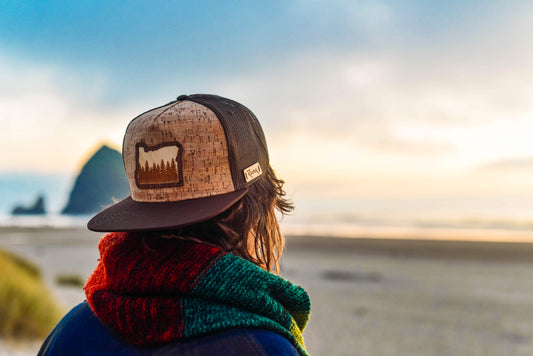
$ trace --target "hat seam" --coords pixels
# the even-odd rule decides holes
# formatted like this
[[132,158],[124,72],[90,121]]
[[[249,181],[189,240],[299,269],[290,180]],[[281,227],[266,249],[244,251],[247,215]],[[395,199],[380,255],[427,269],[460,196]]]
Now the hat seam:
[[[196,94],[194,95],[188,96],[187,100],[194,102],[205,107],[213,113],[221,125],[223,129],[224,134],[226,141],[228,152],[228,160],[230,167],[230,171],[233,185],[235,190],[241,189],[247,186],[247,184],[239,184],[238,177],[235,175],[238,174],[237,160],[235,156],[236,154],[233,148],[232,144],[230,144],[230,138],[228,134],[228,125],[224,118],[223,120],[219,117],[225,115],[221,110],[211,103],[205,103],[202,99],[209,101],[209,98],[202,98],[202,94]],[[212,95],[220,100],[227,100],[229,99],[218,96]]]

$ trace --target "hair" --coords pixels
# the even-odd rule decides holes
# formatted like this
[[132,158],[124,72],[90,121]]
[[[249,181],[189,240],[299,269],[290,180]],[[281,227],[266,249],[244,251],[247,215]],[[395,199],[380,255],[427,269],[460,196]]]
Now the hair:
[[144,237],[153,236],[194,240],[216,246],[225,251],[243,258],[269,271],[279,274],[279,262],[284,246],[284,238],[281,232],[276,215],[276,210],[280,212],[283,216],[291,212],[294,208],[293,203],[286,197],[286,193],[283,188],[284,181],[277,178],[273,169],[269,166],[263,176],[249,186],[248,192],[238,201],[222,213],[206,221],[171,230],[147,232],[141,233]]

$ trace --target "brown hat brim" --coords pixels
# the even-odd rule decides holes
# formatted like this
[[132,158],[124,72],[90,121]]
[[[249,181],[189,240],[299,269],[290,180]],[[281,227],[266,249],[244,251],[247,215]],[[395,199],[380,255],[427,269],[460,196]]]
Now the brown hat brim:
[[245,188],[236,191],[224,194],[188,200],[173,202],[138,202],[129,197],[100,212],[91,219],[87,225],[88,229],[97,232],[112,232],[154,230],[161,230],[175,228],[181,226],[193,224],[207,220],[223,212],[244,196],[249,189]]

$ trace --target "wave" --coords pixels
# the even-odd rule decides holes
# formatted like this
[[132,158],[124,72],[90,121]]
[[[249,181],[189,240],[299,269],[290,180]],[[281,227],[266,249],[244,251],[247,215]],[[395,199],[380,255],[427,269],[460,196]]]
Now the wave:
[[47,227],[54,228],[84,228],[91,217],[91,215],[72,215],[50,214],[43,215],[0,215],[0,227],[18,227],[41,228]]
[[[533,221],[524,220],[522,221],[506,219],[475,219],[467,218],[434,220],[410,219],[389,219],[374,217],[361,217],[341,215],[325,216],[320,217],[314,216],[289,216],[281,221],[282,231],[288,235],[300,235],[354,238],[426,239],[464,240],[487,241],[508,241],[533,242]],[[12,227],[21,228],[75,228],[86,229],[86,224],[92,215],[84,215],[74,216],[55,214],[48,214],[41,216],[22,216],[0,215],[0,228]]]

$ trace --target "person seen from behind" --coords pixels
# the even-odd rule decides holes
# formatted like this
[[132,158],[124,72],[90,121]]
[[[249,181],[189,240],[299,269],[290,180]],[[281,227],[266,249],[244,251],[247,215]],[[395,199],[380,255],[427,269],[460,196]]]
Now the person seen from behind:
[[99,242],[100,260],[85,286],[87,300],[74,308],[60,321],[41,346],[39,355],[268,355],[307,355],[302,334],[310,316],[310,300],[305,290],[278,276],[280,259],[284,242],[274,210],[287,214],[294,207],[285,197],[282,180],[278,179],[270,165],[265,137],[256,116],[246,107],[234,101],[216,95],[196,94],[181,96],[166,105],[147,111],[132,120],[125,133],[122,153],[130,189],[130,196],[97,214],[87,223],[90,230],[108,233]]

